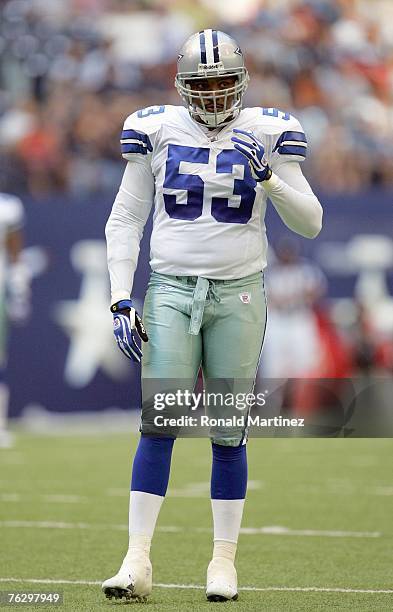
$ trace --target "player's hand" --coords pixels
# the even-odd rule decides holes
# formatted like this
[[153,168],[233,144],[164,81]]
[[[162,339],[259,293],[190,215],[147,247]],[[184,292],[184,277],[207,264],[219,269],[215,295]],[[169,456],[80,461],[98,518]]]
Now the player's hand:
[[142,351],[136,340],[138,335],[145,343],[149,340],[141,318],[134,308],[131,300],[121,300],[112,305],[110,309],[113,315],[114,333],[117,344],[121,351],[130,359],[140,364],[142,356]]
[[258,182],[264,181],[270,179],[272,173],[264,154],[265,152],[263,143],[252,133],[237,129],[233,129],[233,133],[241,135],[238,137],[233,135],[231,139],[234,144],[234,148],[244,155],[248,160],[252,176]]

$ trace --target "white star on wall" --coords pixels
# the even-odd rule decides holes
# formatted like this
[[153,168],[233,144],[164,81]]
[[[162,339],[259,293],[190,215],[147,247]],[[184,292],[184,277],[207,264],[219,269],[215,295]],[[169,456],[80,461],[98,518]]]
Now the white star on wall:
[[70,344],[66,360],[64,376],[68,384],[73,387],[82,388],[88,385],[100,369],[115,380],[122,380],[131,369],[130,363],[118,350],[113,335],[112,315],[109,310],[110,297],[107,271],[106,250],[104,241],[87,240],[78,242],[71,249],[71,260],[74,268],[83,275],[78,299],[62,301],[56,306],[55,319],[70,339]]

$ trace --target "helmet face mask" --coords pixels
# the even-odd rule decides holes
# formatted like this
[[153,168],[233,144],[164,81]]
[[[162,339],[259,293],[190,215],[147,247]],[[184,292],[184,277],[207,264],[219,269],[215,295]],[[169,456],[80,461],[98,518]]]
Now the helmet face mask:
[[[205,30],[190,37],[183,46],[180,52],[178,62],[178,70],[175,81],[176,89],[186,104],[191,117],[200,123],[212,128],[224,125],[235,118],[240,111],[242,103],[242,97],[247,87],[249,78],[244,63],[242,53],[236,42],[226,34],[212,30]],[[225,81],[229,82],[226,87],[221,88],[220,84]]]

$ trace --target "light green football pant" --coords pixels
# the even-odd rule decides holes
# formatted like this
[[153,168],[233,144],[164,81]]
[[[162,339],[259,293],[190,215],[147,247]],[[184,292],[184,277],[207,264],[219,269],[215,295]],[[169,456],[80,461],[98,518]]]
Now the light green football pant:
[[[258,273],[236,280],[211,280],[201,277],[162,275],[152,271],[144,304],[143,318],[149,340],[143,347],[142,372],[142,433],[175,436],[179,433],[177,427],[162,427],[163,418],[157,427],[154,417],[159,413],[154,403],[155,394],[174,392],[179,389],[193,391],[201,367],[205,384],[205,393],[217,393],[228,398],[227,393],[244,399],[244,394],[252,393],[266,326],[266,306],[263,273]],[[211,426],[209,433],[211,439],[217,444],[237,446],[246,440],[248,407],[242,404],[242,409],[224,404],[219,399],[215,405],[208,404],[207,416],[220,418],[244,416],[243,423],[237,424]],[[165,409],[161,416],[185,414],[185,409],[175,405],[168,413]]]

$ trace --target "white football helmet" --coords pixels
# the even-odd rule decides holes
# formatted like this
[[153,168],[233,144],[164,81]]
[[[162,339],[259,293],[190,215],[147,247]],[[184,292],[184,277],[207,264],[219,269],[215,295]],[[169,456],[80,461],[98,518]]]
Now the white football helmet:
[[[237,116],[241,108],[243,95],[247,87],[249,79],[248,72],[245,67],[242,51],[234,39],[221,31],[207,29],[192,35],[180,50],[178,58],[178,68],[175,83],[176,89],[187,105],[191,117],[213,128],[229,122]],[[221,77],[236,77],[235,86],[229,88],[201,91],[192,87],[193,81]]]

